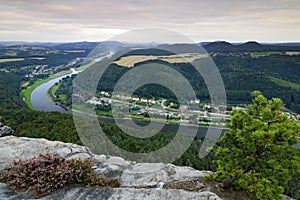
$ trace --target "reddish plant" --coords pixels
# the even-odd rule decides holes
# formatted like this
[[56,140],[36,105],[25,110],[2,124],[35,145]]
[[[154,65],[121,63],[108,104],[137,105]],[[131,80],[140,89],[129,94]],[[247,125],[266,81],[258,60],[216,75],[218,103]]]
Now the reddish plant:
[[119,179],[109,179],[105,177],[96,175],[92,168],[93,164],[92,159],[81,160],[79,159],[73,159],[67,160],[58,154],[53,155],[47,154],[45,155],[41,155],[37,158],[33,158],[28,160],[23,160],[15,161],[9,166],[0,172],[0,182],[5,182],[11,189],[21,191],[36,191],[36,196],[48,194],[63,188],[74,185],[103,187],[107,186],[114,187],[120,187]]

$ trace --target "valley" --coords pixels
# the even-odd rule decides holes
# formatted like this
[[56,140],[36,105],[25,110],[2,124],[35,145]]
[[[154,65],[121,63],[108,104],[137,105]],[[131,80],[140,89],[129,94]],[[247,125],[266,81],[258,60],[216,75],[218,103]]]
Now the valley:
[[[110,63],[100,80],[93,95],[75,94],[75,98],[85,99],[76,107],[72,106],[73,82],[80,73],[93,72],[101,62],[101,57],[112,56],[112,52],[122,47],[117,45],[104,51],[86,62],[77,54],[91,52],[94,47],[83,50],[78,49],[78,45],[64,45],[70,50],[55,50],[52,46],[50,52],[56,52],[57,60],[53,63],[53,55],[47,58],[43,49],[37,53],[32,50],[31,54],[35,57],[40,54],[47,59],[30,59],[23,56],[24,60],[15,61],[9,60],[0,64],[0,121],[14,130],[17,137],[45,138],[51,140],[83,145],[82,139],[87,139],[93,141],[89,147],[96,152],[102,152],[103,150],[98,137],[94,135],[94,130],[86,129],[84,138],[78,134],[73,117],[69,112],[75,108],[74,113],[83,122],[96,118],[105,134],[113,144],[129,152],[144,153],[155,151],[163,147],[175,138],[180,126],[184,127],[186,135],[196,133],[195,138],[185,152],[172,163],[179,165],[188,166],[198,169],[215,171],[217,167],[215,153],[220,144],[214,146],[212,141],[205,139],[209,131],[210,137],[230,131],[224,127],[229,121],[231,112],[237,108],[245,110],[252,98],[251,93],[255,90],[261,90],[268,98],[280,97],[286,105],[280,111],[286,113],[291,119],[299,116],[299,67],[300,56],[296,52],[300,52],[296,47],[268,47],[253,47],[253,43],[246,51],[245,46],[224,48],[223,43],[218,42],[206,45],[207,54],[195,54],[190,52],[177,56],[159,50],[152,55],[154,49],[135,49],[128,54]],[[156,64],[163,64],[181,73],[190,83],[196,94],[196,98],[180,104],[174,93],[167,88],[156,84],[148,84],[138,88],[133,94],[113,94],[114,86],[118,79],[131,70],[143,65],[152,66]],[[219,70],[224,82],[227,98],[227,105],[215,105],[210,103],[210,96],[203,79],[193,68],[192,63],[200,59],[206,60],[208,55],[212,58]],[[146,135],[150,135],[157,131],[153,129],[146,129],[150,121],[157,127],[164,126],[158,133],[151,137],[145,138],[138,138],[127,134],[127,131],[134,132],[140,132]],[[124,123],[133,118],[134,123],[141,127],[137,130],[130,127],[124,129],[115,124],[117,119]],[[122,109],[127,108],[128,114],[115,116],[112,110],[112,103],[116,103]],[[204,145],[207,156],[199,159],[199,149]],[[3,55],[15,56],[19,55],[11,52],[11,46],[6,51],[2,48]],[[291,190],[299,186],[287,186],[286,193],[291,195]],[[87,110],[93,110],[96,115],[91,115]],[[41,106],[34,106],[33,100]],[[296,175],[293,183],[297,182]],[[39,93],[34,92],[42,88]],[[50,104],[56,106],[54,110]],[[27,49],[26,54],[31,51]]]

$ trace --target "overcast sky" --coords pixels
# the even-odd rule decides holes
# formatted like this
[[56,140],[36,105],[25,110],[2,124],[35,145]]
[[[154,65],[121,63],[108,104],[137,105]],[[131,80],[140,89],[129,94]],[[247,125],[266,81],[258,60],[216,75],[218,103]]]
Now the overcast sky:
[[170,0],[54,0],[0,0],[0,41],[39,41],[43,42],[100,41],[110,39],[111,37],[129,30],[144,28],[160,28],[175,31],[188,37],[195,41],[207,41],[224,40],[232,42],[240,42],[254,40],[261,42],[279,42],[300,41],[300,0],[182,0],[180,1]]

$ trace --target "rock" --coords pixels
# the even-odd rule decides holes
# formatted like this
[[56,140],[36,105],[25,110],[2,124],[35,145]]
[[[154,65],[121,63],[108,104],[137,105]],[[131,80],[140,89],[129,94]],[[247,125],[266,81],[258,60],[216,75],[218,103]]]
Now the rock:
[[14,134],[14,130],[7,126],[4,126],[2,122],[0,122],[0,137],[2,137],[12,135]]
[[18,159],[24,160],[39,156],[40,154],[44,154],[48,153],[53,154],[57,153],[66,158],[71,158],[75,156],[78,158],[86,158],[88,154],[90,158],[92,154],[87,147],[80,146],[78,145],[59,142],[51,141],[44,139],[37,139],[21,137],[20,138],[13,136],[8,136],[0,138],[0,171],[9,164],[16,160],[20,160]]
[[16,192],[7,188],[6,184],[2,183],[0,183],[0,199],[3,200],[16,200],[23,199],[21,200],[25,199],[23,200],[31,199],[34,194],[32,193],[26,193]]
[[56,199],[67,200],[71,199],[74,200],[97,199],[106,200],[120,200],[118,199],[125,200],[159,200],[157,199],[164,200],[207,200],[221,200],[216,194],[209,192],[202,192],[198,193],[188,192],[180,190],[169,190],[161,189],[163,190],[144,189],[122,188],[74,188],[62,191],[61,191],[53,195],[41,199],[44,200]]
[[[57,192],[57,193],[40,198],[42,200],[52,200],[56,199],[65,200],[84,200],[88,199],[92,200],[94,199],[109,200],[134,200],[158,200],[156,199],[165,200],[213,200],[220,200],[220,198],[215,194],[211,192],[199,192],[201,193],[188,192],[181,190],[167,190],[163,189],[161,190],[145,189],[123,188],[69,188]],[[23,193],[15,192],[6,188],[5,184],[0,184],[0,200],[15,200],[19,199],[26,200],[32,199],[33,195],[32,193]]]
[[112,165],[125,166],[129,166],[130,164],[130,162],[123,159],[124,158],[118,157],[109,157],[104,163],[108,165]]
[[288,196],[284,195],[284,200],[296,200]]
[[[39,156],[39,155],[48,153],[53,154],[57,153],[68,159],[77,158],[83,159],[92,158],[94,162],[93,168],[97,174],[112,177],[120,178],[121,188],[71,188],[62,190],[57,193],[41,198],[45,200],[52,199],[109,199],[144,199],[148,200],[155,199],[196,199],[215,200],[220,199],[217,195],[209,191],[201,192],[190,192],[182,190],[167,189],[163,188],[164,184],[173,181],[187,180],[202,177],[213,172],[205,171],[199,171],[189,167],[181,167],[170,164],[158,163],[137,163],[125,160],[121,157],[117,157],[104,155],[96,155],[91,152],[89,148],[82,146],[73,144],[54,141],[49,141],[45,139],[35,139],[22,137],[9,136],[0,138],[0,171],[14,161],[20,159],[24,160]],[[5,184],[0,184],[0,200],[25,199],[30,199],[33,194],[15,192],[8,189]]]
[[209,171],[201,171],[188,167],[182,167],[176,166],[172,164],[154,163],[138,163],[125,170],[124,171],[121,177],[121,185],[128,187],[156,187],[160,181],[164,183],[176,181],[188,180],[197,178],[201,178],[208,174],[213,173]]

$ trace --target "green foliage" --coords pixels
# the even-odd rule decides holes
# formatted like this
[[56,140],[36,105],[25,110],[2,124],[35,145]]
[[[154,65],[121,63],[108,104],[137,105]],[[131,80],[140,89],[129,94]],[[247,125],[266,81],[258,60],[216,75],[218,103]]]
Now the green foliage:
[[[235,105],[238,104],[246,104],[251,103],[251,92],[255,90],[259,90],[263,92],[267,98],[276,97],[280,97],[284,102],[286,107],[296,112],[300,112],[299,74],[300,70],[300,56],[277,55],[273,55],[255,58],[252,57],[248,54],[240,54],[233,55],[225,54],[213,55],[212,58],[219,70],[223,79],[226,91],[228,103]],[[135,64],[136,67],[142,64],[149,64],[158,63],[166,65],[174,69],[183,75],[190,83],[193,88],[198,99],[202,101],[208,101],[210,98],[208,90],[203,78],[191,64],[187,63],[169,63],[159,60],[152,60]],[[124,74],[132,69],[119,66],[115,64],[111,64],[106,70],[101,78],[97,87],[97,91],[113,91],[115,84]],[[141,97],[154,98],[164,98],[173,100],[177,99],[172,92],[163,86],[156,84],[147,84],[137,89],[134,94]],[[59,98],[55,101],[69,107],[71,103],[72,85],[72,77],[64,80],[57,92],[58,96],[66,95],[66,99]],[[177,82],[175,84],[181,84]]]
[[51,193],[68,186],[74,185],[91,186],[96,186],[103,187],[108,186],[115,187],[119,187],[121,183],[116,179],[108,179],[104,177],[100,177],[96,175],[92,168],[93,167],[93,163],[91,159],[82,160],[78,159],[73,159],[67,160],[56,153],[55,155],[45,154],[47,155],[41,155],[37,158],[33,158],[25,161],[14,161],[14,163],[4,169],[0,174],[0,181],[6,183],[11,189],[21,191],[33,191],[36,193],[35,197]]
[[9,109],[14,109],[25,108],[26,106],[24,102],[22,100],[19,95],[20,89],[20,84],[22,80],[20,77],[10,73],[1,72],[0,70],[0,107],[1,107]]
[[[289,118],[286,114],[282,114],[280,110],[283,104],[281,100],[277,98],[268,101],[259,91],[253,92],[254,97],[253,104],[248,106],[247,112],[240,109],[234,110],[231,114],[231,121],[229,125],[230,131],[226,133],[220,140],[221,146],[217,149],[216,154],[218,158],[218,166],[216,174],[212,178],[223,183],[226,188],[230,187],[236,189],[244,189],[250,194],[257,199],[283,199],[284,185],[286,185],[292,176],[297,176],[299,181],[300,163],[300,150],[294,146],[299,142],[297,138],[300,132],[300,124]],[[299,187],[299,183],[296,187]]]
[[56,141],[60,141],[69,143],[82,144],[76,130],[72,116],[72,115],[56,112],[51,112],[47,113],[38,111],[24,110],[8,110],[0,108],[0,114],[3,118],[1,120],[4,124],[11,127],[15,131],[15,135],[20,137],[43,138]]

